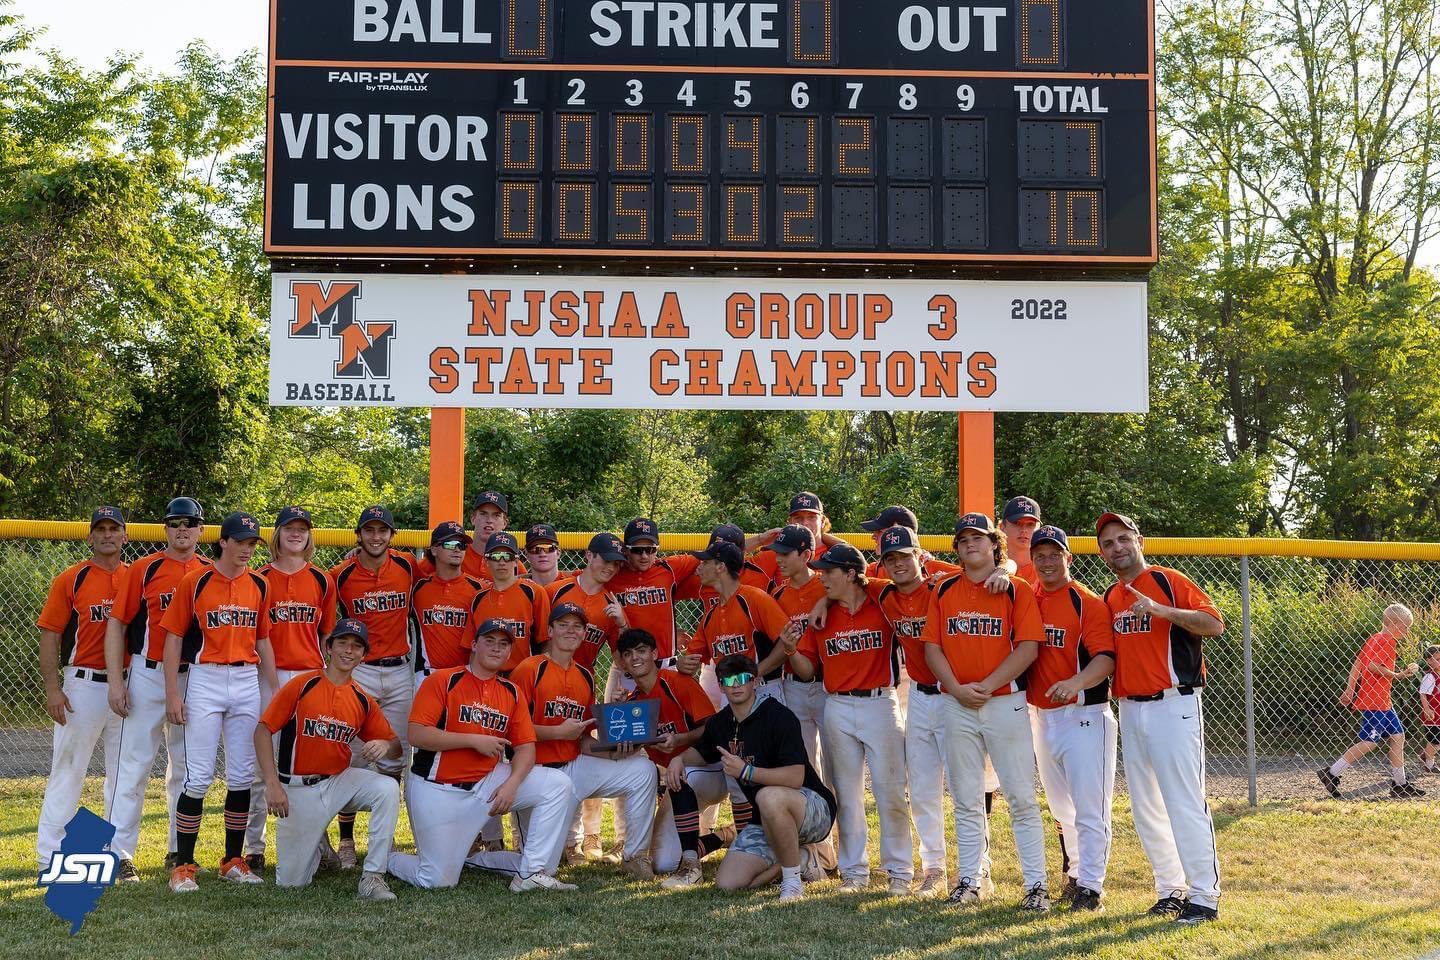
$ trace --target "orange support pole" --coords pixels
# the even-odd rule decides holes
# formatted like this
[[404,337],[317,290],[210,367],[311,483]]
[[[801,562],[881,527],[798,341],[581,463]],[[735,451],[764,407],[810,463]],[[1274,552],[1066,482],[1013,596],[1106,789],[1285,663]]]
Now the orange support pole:
[[958,415],[958,509],[960,513],[975,512],[991,515],[996,507],[995,492],[994,415],[990,412],[962,413]]
[[429,496],[429,523],[432,528],[445,520],[457,520],[463,524],[467,521],[464,512],[464,434],[465,408],[431,408]]

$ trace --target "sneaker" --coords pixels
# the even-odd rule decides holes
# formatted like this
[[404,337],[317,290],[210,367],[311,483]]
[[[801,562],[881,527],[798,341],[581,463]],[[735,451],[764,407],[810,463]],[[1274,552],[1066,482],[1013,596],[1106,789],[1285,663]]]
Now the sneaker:
[[1051,905],[1046,884],[1037,882],[1028,889],[1025,896],[1022,900],[1020,906],[1022,910],[1033,912],[1049,912]]
[[868,876],[864,877],[859,876],[843,877],[842,882],[839,888],[840,892],[845,893],[861,892],[865,891],[869,888],[870,882]]
[[703,882],[703,873],[698,859],[692,858],[683,858],[677,870],[664,880],[661,885],[663,889],[682,889],[696,886]]
[[123,883],[136,883],[140,882],[140,877],[132,859],[125,858],[120,860],[116,872],[115,881]]
[[337,852],[330,842],[327,835],[319,844],[320,856],[318,870],[322,872],[334,872],[341,869],[341,862]]
[[1149,915],[1173,919],[1179,916],[1188,905],[1188,901],[1176,892],[1158,899],[1147,912]]
[[192,864],[178,864],[172,869],[168,885],[172,893],[178,893],[193,892],[199,890],[195,879],[196,865]]
[[266,858],[264,853],[245,854],[245,860],[251,871],[257,874],[264,869],[266,865]]
[[582,853],[587,860],[592,861],[598,861],[603,859],[603,853],[600,835],[586,835],[583,839],[581,846]]
[[804,899],[804,883],[799,878],[789,879],[782,878],[779,896],[779,902],[792,902]]
[[359,882],[357,896],[357,900],[383,902],[396,900],[396,896],[389,888],[383,875],[377,873],[365,872]]
[[509,883],[509,888],[512,893],[524,893],[538,890],[561,891],[574,891],[579,889],[576,885],[562,882],[547,874],[539,873],[524,878],[517,876]]
[[264,884],[263,878],[252,872],[244,857],[235,857],[221,862],[218,873],[221,879],[242,884]]
[[802,847],[801,879],[805,882],[817,882],[825,880],[827,875],[815,845],[811,844]]
[[1341,793],[1339,787],[1340,781],[1340,777],[1334,774],[1327,768],[1322,768],[1316,771],[1316,775],[1323,787],[1332,798],[1341,798]]
[[1392,784],[1390,794],[1392,798],[1415,798],[1423,796],[1427,793],[1425,790],[1407,782],[1403,784]]
[[931,869],[924,872],[921,882],[915,893],[919,897],[931,898],[946,895],[948,891],[946,872],[942,869]]
[[945,903],[952,906],[969,906],[977,904],[983,899],[982,892],[972,877],[963,877],[946,898]]
[[342,870],[356,869],[358,863],[354,839],[346,840],[342,839],[338,844],[337,857]]
[[1080,888],[1075,878],[1067,876],[1064,884],[1060,893],[1056,899],[1058,903],[1069,903],[1076,895]]
[[1100,893],[1089,888],[1077,886],[1077,890],[1069,902],[1069,906],[1072,911],[1103,911]]
[[912,895],[911,882],[904,879],[893,877],[889,880],[888,887],[888,895],[894,897],[907,897]]
[[1218,909],[1191,903],[1187,903],[1182,911],[1174,919],[1175,923],[1187,925],[1195,925],[1218,920]]
[[572,847],[567,847],[562,854],[561,860],[561,864],[567,866],[583,865],[588,862],[583,852],[581,847],[577,845]]
[[648,856],[643,855],[624,860],[622,864],[623,871],[632,879],[640,881],[654,881],[655,875],[652,864]]

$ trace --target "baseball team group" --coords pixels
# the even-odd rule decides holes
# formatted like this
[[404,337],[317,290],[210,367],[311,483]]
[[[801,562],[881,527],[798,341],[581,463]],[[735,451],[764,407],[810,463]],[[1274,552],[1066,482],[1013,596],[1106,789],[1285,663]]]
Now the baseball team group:
[[[163,739],[168,753],[169,889],[197,890],[196,842],[223,740],[224,854],[215,876],[234,883],[263,883],[267,821],[275,832],[274,883],[303,887],[320,870],[360,867],[360,898],[392,900],[387,875],[424,889],[455,886],[466,866],[508,874],[513,892],[575,890],[556,876],[564,866],[604,857],[633,877],[676,889],[704,883],[701,860],[724,848],[713,882],[725,890],[778,885],[784,902],[836,869],[845,892],[870,888],[865,776],[878,813],[880,866],[891,894],[942,897],[959,908],[994,897],[988,820],[994,793],[1003,792],[1023,878],[1020,910],[1103,910],[1119,735],[1135,827],[1153,872],[1157,899],[1150,913],[1189,925],[1216,919],[1221,889],[1215,833],[1205,795],[1203,640],[1225,629],[1211,598],[1179,571],[1147,563],[1140,527],[1126,515],[1105,512],[1094,525],[1102,559],[1116,578],[1100,595],[1073,579],[1067,533],[1044,523],[1035,500],[1015,496],[994,519],[969,512],[954,525],[955,565],[921,549],[914,512],[892,505],[869,521],[878,561],[832,535],[820,498],[805,491],[792,497],[786,525],[750,537],[733,524],[716,527],[705,550],[659,557],[659,527],[645,517],[591,539],[578,571],[561,573],[557,531],[542,522],[512,536],[506,496],[489,490],[475,498],[470,523],[441,522],[422,556],[392,547],[395,519],[380,505],[357,517],[355,550],[329,571],[315,566],[311,516],[303,507],[281,509],[268,542],[268,564],[251,567],[263,533],[258,519],[241,511],[224,517],[212,560],[196,551],[206,522],[199,502],[182,496],[167,505],[164,548],[127,565],[125,515],[112,505],[93,511],[88,558],[57,575],[38,623],[47,709],[55,724],[52,768],[39,820],[37,851],[42,871],[59,848],[97,740],[105,745],[104,801],[122,881],[139,881],[134,862],[147,783]],[[652,743],[613,743],[594,727],[597,702],[658,700]],[[1060,834],[1063,889],[1051,894],[1036,772]],[[676,629],[675,605],[697,600],[704,610],[693,635]],[[417,850],[391,849],[402,796]],[[600,829],[603,799],[614,800],[615,851],[604,853]],[[947,850],[942,796],[953,801],[955,861]],[[363,856],[353,838],[356,811],[369,812]],[[596,658],[608,646],[613,667],[596,677]],[[728,799],[734,823],[717,827],[716,812]]]

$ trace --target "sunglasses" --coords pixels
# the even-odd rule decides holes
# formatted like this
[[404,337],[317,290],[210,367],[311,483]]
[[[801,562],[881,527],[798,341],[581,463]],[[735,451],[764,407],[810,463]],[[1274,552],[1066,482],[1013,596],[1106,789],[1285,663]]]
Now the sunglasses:
[[168,520],[165,525],[168,529],[196,528],[201,526],[201,521],[191,518],[186,519]]
[[657,553],[659,549],[655,546],[631,546],[626,548],[628,552],[641,555],[648,555]]
[[487,560],[502,563],[510,562],[516,559],[516,554],[504,551],[497,551],[486,555]]
[[440,542],[435,545],[442,548],[452,550],[461,549],[466,546],[465,541],[458,539],[453,539]]
[[719,679],[720,685],[724,687],[737,687],[750,682],[755,678],[754,674],[747,672],[743,672],[731,676]]
[[548,554],[557,553],[559,549],[558,546],[550,545],[546,546],[526,547],[527,552],[531,553],[544,555]]

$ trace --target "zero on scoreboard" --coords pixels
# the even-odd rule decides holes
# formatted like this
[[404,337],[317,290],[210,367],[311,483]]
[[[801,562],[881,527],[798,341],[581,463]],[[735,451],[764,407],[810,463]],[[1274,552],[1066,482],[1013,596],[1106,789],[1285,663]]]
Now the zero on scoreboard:
[[1156,260],[1153,11],[1150,3],[1125,0],[989,0],[987,5],[869,0],[273,0],[265,235],[266,252],[285,257],[349,255],[720,258],[1149,266]]

